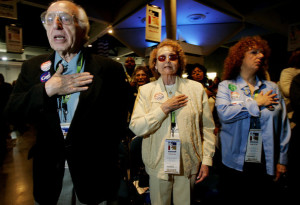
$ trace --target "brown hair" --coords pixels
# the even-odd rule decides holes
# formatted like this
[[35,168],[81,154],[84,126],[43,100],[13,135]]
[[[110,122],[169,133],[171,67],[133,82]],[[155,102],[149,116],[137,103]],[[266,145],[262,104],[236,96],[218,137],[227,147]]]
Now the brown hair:
[[242,63],[246,52],[254,48],[257,49],[262,49],[264,53],[264,58],[262,59],[262,63],[257,73],[257,76],[261,79],[266,79],[267,72],[268,66],[268,59],[270,55],[270,49],[266,40],[264,40],[259,36],[249,36],[243,38],[234,45],[229,49],[229,53],[224,62],[223,76],[223,80],[230,80],[234,79],[239,75],[241,68]]
[[132,78],[135,79],[136,75],[137,72],[141,70],[143,70],[145,73],[147,77],[146,81],[147,81],[148,84],[150,82],[151,72],[146,66],[137,66],[134,71],[132,75]]
[[155,70],[155,67],[157,59],[157,53],[159,49],[165,46],[169,46],[173,48],[177,55],[179,56],[178,61],[180,68],[179,66],[177,73],[175,73],[179,76],[181,76],[185,68],[186,64],[186,60],[183,49],[182,48],[179,43],[173,40],[169,39],[165,39],[154,49],[152,51],[150,55],[149,63],[149,67],[151,70]]

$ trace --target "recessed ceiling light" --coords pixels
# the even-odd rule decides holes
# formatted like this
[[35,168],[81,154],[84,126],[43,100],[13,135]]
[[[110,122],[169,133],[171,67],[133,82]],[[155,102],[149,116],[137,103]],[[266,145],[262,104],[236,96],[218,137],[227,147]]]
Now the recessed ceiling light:
[[190,22],[199,22],[205,19],[206,17],[206,15],[202,14],[192,14],[188,16],[187,17]]

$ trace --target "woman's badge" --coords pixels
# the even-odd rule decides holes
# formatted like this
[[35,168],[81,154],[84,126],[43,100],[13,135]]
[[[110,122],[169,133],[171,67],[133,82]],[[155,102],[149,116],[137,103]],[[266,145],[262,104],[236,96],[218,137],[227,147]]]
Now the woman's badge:
[[157,92],[154,96],[154,99],[158,101],[160,101],[164,99],[164,94],[160,92],[158,94]]

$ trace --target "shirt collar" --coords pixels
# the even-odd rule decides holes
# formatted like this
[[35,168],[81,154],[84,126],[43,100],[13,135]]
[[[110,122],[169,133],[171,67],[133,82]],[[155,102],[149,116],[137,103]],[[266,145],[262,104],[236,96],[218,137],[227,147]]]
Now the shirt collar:
[[[237,85],[238,83],[241,87],[242,88],[247,87],[245,86],[249,86],[248,85],[244,79],[239,75],[238,76],[236,82],[237,80]],[[264,83],[264,81],[261,81],[258,77],[257,75],[256,77],[256,81],[255,88],[260,88]]]
[[[71,59],[71,61],[67,63],[68,62],[64,62],[68,64],[68,68],[70,68],[73,72],[71,73],[76,73],[77,71],[77,62],[81,52],[80,50],[75,57]],[[55,52],[55,61],[54,59],[55,71],[58,67],[58,63],[59,65],[62,61],[66,61],[57,53],[59,52]]]

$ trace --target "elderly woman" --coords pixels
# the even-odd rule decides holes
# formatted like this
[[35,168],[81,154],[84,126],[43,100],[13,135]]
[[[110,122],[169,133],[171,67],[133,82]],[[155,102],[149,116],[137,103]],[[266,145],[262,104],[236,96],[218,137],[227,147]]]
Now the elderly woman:
[[272,189],[273,176],[276,175],[275,181],[286,171],[287,159],[287,153],[290,136],[290,128],[286,113],[285,104],[277,85],[275,83],[266,80],[267,76],[268,58],[270,54],[270,49],[266,41],[257,35],[252,37],[246,37],[242,39],[229,49],[229,53],[224,63],[224,71],[223,76],[224,80],[219,85],[216,101],[216,106],[221,124],[221,130],[220,134],[222,155],[223,171],[224,196],[228,197],[230,202],[236,204],[240,203],[246,199],[252,203],[260,201],[269,202],[274,196]]
[[151,53],[149,63],[150,68],[155,68],[160,75],[158,80],[140,87],[130,124],[130,128],[137,136],[143,136],[142,155],[146,170],[150,177],[150,196],[152,204],[162,204],[167,205],[171,203],[171,197],[173,192],[173,202],[175,205],[190,204],[191,200],[191,190],[195,184],[204,180],[209,175],[209,166],[211,166],[215,148],[214,124],[207,97],[202,85],[200,83],[186,79],[180,77],[185,67],[185,58],[184,53],[180,45],[175,41],[166,39],[157,46]]

